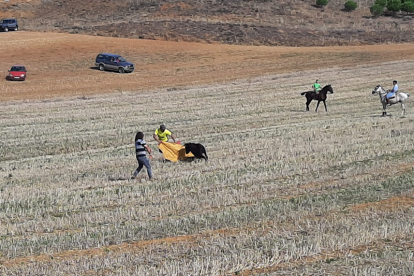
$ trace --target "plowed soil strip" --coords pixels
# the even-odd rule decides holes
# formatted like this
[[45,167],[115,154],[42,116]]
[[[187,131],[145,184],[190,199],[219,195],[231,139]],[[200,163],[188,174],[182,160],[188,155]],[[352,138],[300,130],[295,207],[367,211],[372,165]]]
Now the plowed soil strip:
[[[208,239],[217,236],[227,236],[236,235],[243,231],[248,231],[255,230],[250,227],[242,228],[222,229],[207,231],[196,234],[173,237],[144,241],[140,241],[91,249],[81,250],[70,250],[51,255],[43,254],[35,256],[18,258],[10,260],[1,260],[0,264],[8,268],[23,265],[30,262],[54,262],[71,259],[78,259],[85,256],[96,257],[105,255],[108,251],[119,252],[136,252],[150,246],[163,245],[167,245],[177,243],[195,243],[200,240]],[[387,211],[400,210],[406,210],[414,206],[414,197],[406,196],[398,196],[381,201],[358,204],[352,206],[348,208],[353,214],[352,215],[358,214],[362,216],[367,211],[371,212],[375,210]],[[280,264],[269,267],[245,271],[241,275],[250,275],[267,272],[276,271],[284,267],[322,260],[333,257],[337,258],[345,256],[345,252],[341,251],[329,251],[320,253],[316,256],[309,256],[298,261]],[[348,253],[355,254],[371,247],[376,247],[377,245],[371,244],[369,245],[362,245],[356,248],[350,248]],[[266,232],[266,228],[261,227],[262,231]],[[279,224],[278,228],[283,228]],[[290,226],[286,224],[286,229]],[[329,216],[335,215],[330,213]]]
[[[412,197],[397,197],[402,200],[395,202],[391,199],[377,202],[366,203],[354,205],[348,208],[352,211],[358,211],[358,209],[367,209],[374,206],[373,210],[385,210],[388,208],[398,209],[399,205],[406,203],[411,205]],[[391,166],[388,171],[393,173],[384,173],[384,170],[372,172],[368,174],[363,174],[366,175],[375,175],[382,172],[381,179],[392,176],[395,177],[412,171],[414,166],[414,162],[408,163],[398,163]],[[313,188],[317,189],[318,188],[328,184],[332,185],[343,179],[333,179],[323,182],[314,182],[300,186],[301,190],[297,190],[294,195],[278,197],[280,198],[290,200],[288,199],[296,198],[304,194],[309,195]],[[22,239],[37,236],[49,236],[55,234],[60,234],[80,232],[83,230],[81,229],[72,229],[68,230],[64,230],[46,233],[30,233],[30,235],[16,236],[12,237],[15,239]],[[277,197],[266,197],[268,193],[255,193],[254,196],[258,201],[263,200],[270,200],[279,198]],[[194,212],[182,214],[174,214],[177,215],[199,215],[214,210],[218,210],[218,207],[204,208],[202,212]],[[124,206],[122,205],[115,204],[111,205],[100,206],[98,210],[107,210],[114,209]],[[224,206],[227,208],[232,207],[239,207],[256,204],[252,202],[246,202],[248,203],[243,203],[228,205]],[[70,213],[75,213],[88,212],[88,209],[84,209],[80,210],[74,210]],[[363,175],[352,175],[346,179],[357,179]],[[148,220],[161,220],[166,217],[161,216]],[[20,221],[26,221],[29,219],[21,216]],[[164,195],[164,201],[169,199],[168,195]],[[96,210],[98,207],[91,207],[90,210]],[[95,189],[90,187],[89,186],[86,190]],[[137,204],[133,204],[130,206],[137,206]],[[366,208],[362,207],[366,205]],[[223,210],[222,206],[221,210]]]
[[348,250],[334,251],[326,251],[322,252],[318,255],[305,257],[299,260],[292,261],[290,262],[286,262],[267,267],[257,268],[241,271],[236,272],[238,273],[224,274],[227,275],[237,275],[246,276],[253,275],[276,272],[282,269],[296,267],[303,265],[307,265],[311,263],[332,259],[339,259],[351,255],[356,255],[362,252],[367,251],[373,251],[378,252],[383,250],[389,246],[397,245],[405,250],[414,250],[414,241],[411,239],[407,239],[407,237],[394,237],[393,241],[378,240],[372,243],[365,245],[361,245],[354,248],[349,248]]
[[[337,67],[363,66],[390,61],[414,59],[414,53],[412,44],[340,47],[270,47],[242,46],[144,40],[55,33],[40,33],[19,31],[18,33],[12,32],[2,34],[1,52],[8,52],[2,58],[2,63],[7,67],[17,63],[26,65],[28,72],[26,82],[16,83],[0,78],[0,101],[19,100],[40,100],[59,97],[69,97],[108,93],[119,93],[125,91],[139,91],[143,90],[215,83],[272,74],[277,74]],[[98,53],[109,51],[122,55],[135,64],[136,70],[130,74],[121,74],[109,72],[101,72],[95,68],[95,58]]]
[[[385,246],[391,245],[397,243],[404,243],[404,247],[407,249],[414,247],[414,241],[405,237],[394,237],[393,241],[378,240],[372,243],[365,245],[361,245],[354,248],[349,248],[348,251],[340,250],[342,251],[324,251],[314,256],[308,256],[299,260],[277,264],[272,266],[246,270],[231,275],[241,275],[245,276],[275,272],[284,268],[295,267],[329,259],[335,259],[342,258],[349,255],[355,255],[367,250],[378,251],[383,250]],[[354,216],[355,213],[360,213],[362,214],[368,211],[377,211],[375,210],[385,211],[406,210],[412,208],[414,205],[414,197],[406,196],[399,196],[380,201],[358,204],[348,207],[348,210],[352,211]]]

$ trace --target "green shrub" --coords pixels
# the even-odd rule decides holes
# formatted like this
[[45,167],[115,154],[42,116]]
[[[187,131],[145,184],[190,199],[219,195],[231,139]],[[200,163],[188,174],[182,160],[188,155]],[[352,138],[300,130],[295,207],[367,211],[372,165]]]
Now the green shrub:
[[319,6],[326,6],[328,4],[329,0],[316,0],[316,5]]
[[378,5],[382,7],[385,7],[387,4],[387,0],[376,0],[374,4],[375,5],[373,6]]
[[401,10],[401,0],[388,0],[386,6],[388,11],[393,12],[397,12]]
[[378,17],[376,16],[380,16],[383,15],[384,9],[384,7],[377,4],[374,5],[370,7],[370,11],[372,15]]
[[345,6],[345,10],[348,11],[352,11],[356,9],[357,7],[357,3],[351,0],[349,0],[343,5]]
[[408,13],[414,13],[414,4],[413,2],[405,1],[401,6],[401,10]]

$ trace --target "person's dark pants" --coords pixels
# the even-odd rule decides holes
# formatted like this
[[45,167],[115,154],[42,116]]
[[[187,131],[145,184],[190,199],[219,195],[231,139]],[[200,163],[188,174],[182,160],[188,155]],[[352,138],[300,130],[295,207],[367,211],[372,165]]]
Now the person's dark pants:
[[151,167],[149,160],[146,156],[137,156],[138,166],[138,167],[134,173],[134,176],[135,178],[142,169],[145,166],[147,170],[148,175],[151,180],[152,176],[152,172]]

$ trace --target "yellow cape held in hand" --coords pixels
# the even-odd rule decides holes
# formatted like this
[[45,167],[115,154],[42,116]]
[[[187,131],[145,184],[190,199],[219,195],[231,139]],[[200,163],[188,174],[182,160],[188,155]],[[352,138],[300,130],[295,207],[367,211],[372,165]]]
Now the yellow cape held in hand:
[[191,152],[187,154],[186,153],[185,148],[183,145],[176,143],[163,142],[157,147],[163,152],[164,158],[168,160],[173,162],[177,162],[179,160],[184,160],[187,158],[195,157],[194,156]]

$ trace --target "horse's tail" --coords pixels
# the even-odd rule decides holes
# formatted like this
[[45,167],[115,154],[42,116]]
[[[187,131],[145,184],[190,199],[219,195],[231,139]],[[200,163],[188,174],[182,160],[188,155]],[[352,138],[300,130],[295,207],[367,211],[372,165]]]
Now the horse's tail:
[[411,96],[410,95],[409,93],[405,93],[407,94],[407,98]]
[[304,91],[306,92],[302,92],[301,95],[304,95],[310,91]]

